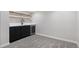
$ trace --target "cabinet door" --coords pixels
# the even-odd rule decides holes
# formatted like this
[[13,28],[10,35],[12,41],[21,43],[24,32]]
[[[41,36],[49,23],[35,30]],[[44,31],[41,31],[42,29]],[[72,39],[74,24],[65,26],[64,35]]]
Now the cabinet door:
[[31,25],[31,35],[34,35],[35,33],[35,25]]
[[35,34],[35,25],[33,25],[32,28],[32,34]]
[[22,29],[22,36],[25,37],[30,36],[30,26],[29,25],[27,26],[23,26]]
[[17,28],[15,27],[10,27],[10,42],[15,42],[13,41],[17,40]]
[[16,36],[15,36],[17,41],[18,40],[21,38],[21,27],[19,26],[17,27],[15,28],[17,28],[16,31]]
[[18,25],[18,27],[10,27],[10,42],[13,42],[19,40],[21,37],[21,29]]

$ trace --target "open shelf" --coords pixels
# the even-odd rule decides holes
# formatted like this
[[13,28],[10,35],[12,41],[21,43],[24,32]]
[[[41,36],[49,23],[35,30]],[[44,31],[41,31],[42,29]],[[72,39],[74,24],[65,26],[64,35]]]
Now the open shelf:
[[25,17],[21,16],[9,15],[10,18],[25,18],[23,19],[27,18],[26,19],[31,17]]
[[32,13],[27,11],[9,11],[9,17],[12,18],[31,18],[32,17]]

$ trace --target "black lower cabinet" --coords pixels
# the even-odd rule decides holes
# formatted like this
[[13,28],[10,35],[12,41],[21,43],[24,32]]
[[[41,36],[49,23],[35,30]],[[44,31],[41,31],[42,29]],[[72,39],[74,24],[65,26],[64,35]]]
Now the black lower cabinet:
[[18,40],[28,36],[30,36],[30,25],[26,25],[28,26],[22,26],[10,27],[10,43],[11,43]]
[[22,26],[21,35],[22,39],[24,37],[30,36],[30,26]]
[[35,28],[36,26],[35,25],[31,25],[31,35],[34,35],[35,33]]

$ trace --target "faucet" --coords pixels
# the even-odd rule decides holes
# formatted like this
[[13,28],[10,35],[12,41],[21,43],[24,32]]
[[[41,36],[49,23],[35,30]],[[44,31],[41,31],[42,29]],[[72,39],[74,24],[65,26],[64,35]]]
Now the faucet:
[[21,25],[23,25],[24,19],[22,17],[21,21]]

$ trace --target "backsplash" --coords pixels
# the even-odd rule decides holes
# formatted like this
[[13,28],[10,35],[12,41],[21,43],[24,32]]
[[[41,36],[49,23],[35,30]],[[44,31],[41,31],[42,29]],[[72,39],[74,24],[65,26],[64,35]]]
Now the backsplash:
[[[9,18],[9,23],[20,23],[21,22],[21,18]],[[24,22],[27,23],[32,23],[32,20],[28,19],[24,19]]]
[[32,19],[32,12],[26,11],[9,11],[9,23],[21,23],[22,18],[24,21],[24,23],[31,23],[32,22],[31,17]]

